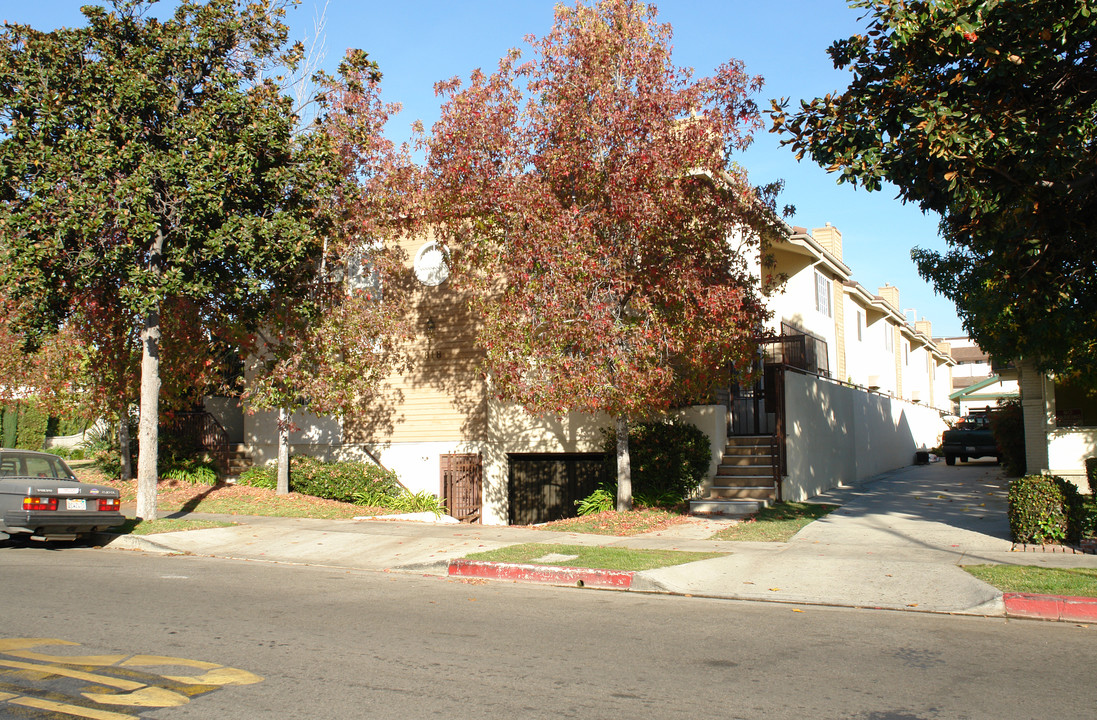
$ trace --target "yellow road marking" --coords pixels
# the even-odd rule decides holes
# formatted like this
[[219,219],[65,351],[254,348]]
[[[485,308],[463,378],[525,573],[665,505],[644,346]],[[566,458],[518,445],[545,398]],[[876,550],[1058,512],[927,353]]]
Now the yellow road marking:
[[140,720],[136,716],[80,706],[54,702],[42,699],[25,697],[19,697],[9,701],[13,704],[44,710],[72,715],[90,720]]
[[[189,703],[190,699],[186,694],[162,687],[68,668],[62,665],[83,665],[95,667],[160,667],[171,666],[194,669],[206,672],[190,676],[149,673],[170,680],[189,685],[244,685],[262,682],[264,678],[242,669],[227,667],[216,663],[169,656],[124,654],[71,656],[47,654],[30,649],[45,645],[78,646],[76,642],[45,638],[0,638],[0,654],[39,662],[24,662],[0,658],[0,667],[43,678],[51,676],[67,677],[117,689],[118,693],[82,693],[83,697],[100,704],[142,707],[174,707]],[[95,720],[140,720],[134,716],[15,694],[0,692],[0,701]]]
[[142,707],[177,707],[188,703],[190,699],[179,693],[164,688],[151,686],[142,688],[131,693],[114,694],[106,693],[80,693],[86,698],[95,702],[108,705],[122,705]]
[[138,655],[119,664],[123,667],[142,667],[175,665],[209,670],[205,674],[196,676],[172,675],[163,674],[162,677],[179,682],[189,684],[245,685],[263,682],[262,677],[241,669],[226,667],[216,663],[166,656]]
[[173,665],[198,668],[207,670],[222,667],[217,663],[186,659],[177,657],[148,655],[136,655],[120,663],[122,667]]
[[231,685],[247,685],[262,682],[264,678],[250,672],[235,668],[224,667],[207,672],[203,675],[195,677],[163,675],[168,679],[187,684],[211,684],[224,686]]
[[57,662],[78,665],[85,665],[105,667],[119,664],[129,656],[125,655],[105,655],[71,656],[53,655],[27,650],[17,650],[3,653],[10,656],[46,662]]
[[123,690],[130,691],[145,687],[145,684],[122,679],[54,666],[49,666],[5,660],[0,660],[0,667],[5,667],[73,678],[98,683]]
[[9,650],[15,650],[44,645],[68,645],[70,646],[79,645],[79,643],[55,639],[43,638],[0,638],[0,652],[5,652]]
[[44,645],[52,645],[75,646],[80,643],[48,638],[14,638],[8,639],[0,638],[0,652],[16,657],[39,660],[46,662],[58,662],[83,665],[104,666],[117,664],[125,659],[129,655],[101,655],[79,656],[50,655],[27,649]]

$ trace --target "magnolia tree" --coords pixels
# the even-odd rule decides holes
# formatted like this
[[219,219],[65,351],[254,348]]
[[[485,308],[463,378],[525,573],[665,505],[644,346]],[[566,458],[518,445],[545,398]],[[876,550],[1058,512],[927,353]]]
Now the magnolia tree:
[[506,55],[494,74],[474,73],[466,86],[455,79],[436,87],[447,100],[426,144],[431,217],[450,251],[455,281],[473,290],[487,366],[497,395],[537,413],[605,413],[616,419],[618,510],[631,507],[628,424],[708,394],[720,369],[749,366],[756,334],[766,315],[753,266],[776,228],[772,188],[756,189],[732,159],[761,124],[750,95],[762,85],[735,60],[720,66],[712,77],[698,78],[671,63],[671,27],[657,23],[653,6],[627,0],[604,0],[557,8],[553,30],[543,38],[528,37],[534,59],[524,63],[518,50]]
[[1092,2],[957,0],[950,2],[886,2],[882,0],[850,0],[850,6],[864,11],[868,31],[833,42],[828,52],[836,68],[851,71],[850,85],[844,91],[803,102],[790,109],[785,102],[773,104],[774,129],[785,133],[784,143],[836,174],[839,182],[852,182],[873,191],[893,182],[902,199],[941,216],[940,232],[949,245],[946,253],[916,248],[912,254],[920,272],[940,293],[954,302],[967,330],[984,350],[1001,360],[1024,358],[1057,375],[1073,375],[1097,388],[1097,238],[1094,221],[1097,211],[1097,11]]
[[331,151],[321,135],[297,137],[292,102],[265,71],[276,65],[293,66],[300,57],[300,48],[287,48],[280,0],[178,0],[170,18],[160,21],[150,13],[151,0],[113,0],[108,7],[85,6],[87,26],[44,33],[25,26],[5,25],[0,39],[0,282],[12,299],[29,298],[27,325],[45,333],[63,326],[91,291],[108,285],[117,288],[116,312],[137,322],[141,363],[137,515],[155,519],[162,346],[166,315],[175,311],[174,300],[190,300],[206,338],[217,328],[254,326],[281,297],[301,296],[311,282],[326,226],[316,199],[331,182]]
[[252,408],[278,409],[278,467],[276,491],[289,493],[289,441],[292,411],[302,408],[319,415],[345,416],[351,410],[366,412],[383,391],[385,377],[404,367],[408,290],[404,257],[397,241],[406,228],[418,189],[407,147],[398,147],[384,136],[384,125],[400,107],[380,102],[379,72],[362,51],[350,51],[341,66],[339,78],[325,78],[321,90],[328,111],[315,131],[323,134],[338,153],[337,178],[326,199],[335,224],[325,243],[318,292],[305,301],[286,302],[259,333],[251,365],[251,377],[245,396]]

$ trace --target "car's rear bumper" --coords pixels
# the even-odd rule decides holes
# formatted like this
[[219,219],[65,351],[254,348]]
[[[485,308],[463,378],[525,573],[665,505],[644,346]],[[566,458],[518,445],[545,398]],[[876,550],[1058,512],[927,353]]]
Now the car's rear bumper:
[[102,511],[11,511],[3,514],[3,525],[0,530],[6,532],[28,532],[42,534],[80,534],[102,530],[122,524],[125,520],[125,516],[118,512]]
[[996,446],[976,445],[954,445],[951,444],[942,446],[942,453],[948,456],[966,456],[973,457],[996,456],[1000,453]]

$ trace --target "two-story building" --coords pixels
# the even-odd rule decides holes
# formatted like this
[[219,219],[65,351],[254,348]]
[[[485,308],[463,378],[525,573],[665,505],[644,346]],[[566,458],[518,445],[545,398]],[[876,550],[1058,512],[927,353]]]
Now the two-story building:
[[[759,385],[779,377],[785,398],[754,394],[754,429],[773,452],[771,461],[725,492],[735,512],[778,497],[798,500],[839,484],[912,463],[916,451],[932,446],[940,432],[939,402],[947,404],[950,358],[929,339],[929,324],[909,326],[899,309],[898,290],[886,286],[874,295],[852,280],[851,270],[842,262],[841,233],[828,226],[812,232],[789,227],[787,239],[773,248],[774,271],[788,280],[770,297],[773,321],[759,332],[767,370],[759,375]],[[342,420],[298,415],[291,441],[294,453],[377,462],[396,471],[402,483],[412,491],[426,490],[444,498],[451,513],[461,519],[494,524],[539,522],[573,514],[575,501],[590,493],[601,473],[602,430],[611,426],[611,419],[574,413],[561,417],[537,416],[494,398],[477,343],[476,318],[470,316],[468,303],[447,279],[443,256],[429,236],[404,241],[419,284],[412,307],[418,332],[412,341],[413,364],[406,372],[389,379],[380,403]],[[714,448],[707,493],[717,486],[735,434],[744,434],[744,426],[736,427],[751,393],[742,387],[723,393],[722,401],[682,409],[679,413],[708,434]],[[276,454],[275,419],[272,413],[244,414],[241,441],[256,462],[271,462]],[[778,437],[777,417],[784,421]]]

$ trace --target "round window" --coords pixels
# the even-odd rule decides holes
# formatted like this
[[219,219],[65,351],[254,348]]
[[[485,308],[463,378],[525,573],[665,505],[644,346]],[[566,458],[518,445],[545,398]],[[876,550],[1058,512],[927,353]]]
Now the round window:
[[429,286],[438,286],[447,280],[449,276],[449,270],[444,251],[434,240],[423,245],[418,251],[414,260],[414,271],[417,278],[422,284]]

